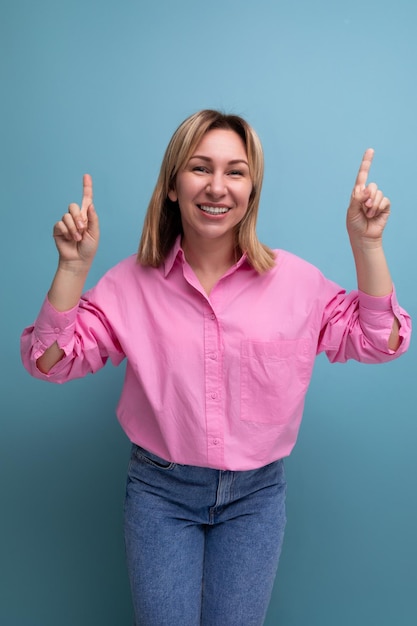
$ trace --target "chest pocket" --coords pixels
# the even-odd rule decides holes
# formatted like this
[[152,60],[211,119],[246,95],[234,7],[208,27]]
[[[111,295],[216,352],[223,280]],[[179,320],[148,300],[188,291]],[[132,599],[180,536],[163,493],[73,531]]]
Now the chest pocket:
[[311,352],[311,342],[307,339],[297,339],[295,340],[278,340],[271,342],[242,341],[241,348],[241,419],[245,421],[274,424],[283,424],[290,421],[296,410],[302,407],[311,376],[315,356]]

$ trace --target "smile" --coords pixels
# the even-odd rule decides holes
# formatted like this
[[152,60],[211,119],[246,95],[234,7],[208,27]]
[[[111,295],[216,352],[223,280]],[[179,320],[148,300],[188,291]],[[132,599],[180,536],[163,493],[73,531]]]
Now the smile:
[[224,206],[222,207],[218,207],[203,205],[198,205],[198,208],[204,212],[213,215],[225,214],[226,213],[230,210],[229,208]]

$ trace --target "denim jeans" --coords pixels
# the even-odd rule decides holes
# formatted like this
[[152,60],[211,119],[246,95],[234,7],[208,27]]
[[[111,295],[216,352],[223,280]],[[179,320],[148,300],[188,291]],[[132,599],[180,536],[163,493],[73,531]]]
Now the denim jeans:
[[279,561],[285,526],[285,500],[286,486],[283,462],[279,460],[260,469],[247,471],[225,471],[170,463],[134,444],[129,465],[125,505],[125,537],[128,569],[131,586],[136,626],[261,626],[265,618]]

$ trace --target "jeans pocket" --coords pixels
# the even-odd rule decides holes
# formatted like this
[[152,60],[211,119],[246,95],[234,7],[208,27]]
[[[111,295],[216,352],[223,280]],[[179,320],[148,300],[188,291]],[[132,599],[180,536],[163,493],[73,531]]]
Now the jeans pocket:
[[149,451],[135,444],[134,444],[132,452],[132,458],[139,462],[141,462],[161,470],[168,471],[173,469],[176,465],[176,463],[168,461]]

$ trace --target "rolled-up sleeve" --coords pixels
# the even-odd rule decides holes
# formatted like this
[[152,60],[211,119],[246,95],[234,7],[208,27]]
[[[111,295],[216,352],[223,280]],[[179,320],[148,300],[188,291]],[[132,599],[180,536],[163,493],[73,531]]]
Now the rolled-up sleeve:
[[[411,319],[405,310],[401,308],[397,300],[395,288],[391,294],[383,297],[374,297],[359,291],[347,295],[337,304],[331,303],[326,312],[327,319],[322,333],[318,351],[324,351],[331,362],[344,362],[351,358],[365,363],[380,363],[390,361],[402,355],[408,348],[411,336]],[[388,344],[395,318],[398,319],[400,344],[397,350],[390,349]]]
[[70,350],[69,346],[73,343],[76,317],[78,306],[66,312],[59,312],[52,306],[47,298],[45,298],[37,319],[34,325],[24,331],[24,336],[31,336],[31,342],[33,351],[33,355],[35,359],[39,358],[45,351],[49,347],[56,341],[61,349],[67,354]]
[[[112,361],[116,366],[124,357],[121,348],[103,316],[91,305],[86,300],[82,299],[79,305],[68,311],[60,312],[53,307],[46,297],[35,323],[24,330],[21,337],[21,357],[24,366],[32,376],[52,382],[61,383],[99,370],[105,363],[110,355]],[[36,364],[41,355],[56,342],[65,353],[60,361],[53,366],[47,374],[40,371]]]
[[[408,347],[410,337],[411,325],[410,317],[406,313],[399,305],[394,289],[392,294],[384,297],[374,297],[359,291],[359,316],[362,328],[366,334],[367,338],[372,341],[373,345],[382,352],[386,352],[398,356],[404,352]],[[396,351],[392,350],[388,347],[388,341],[391,334],[394,318],[397,318],[400,324],[399,334],[400,340],[400,346]]]

